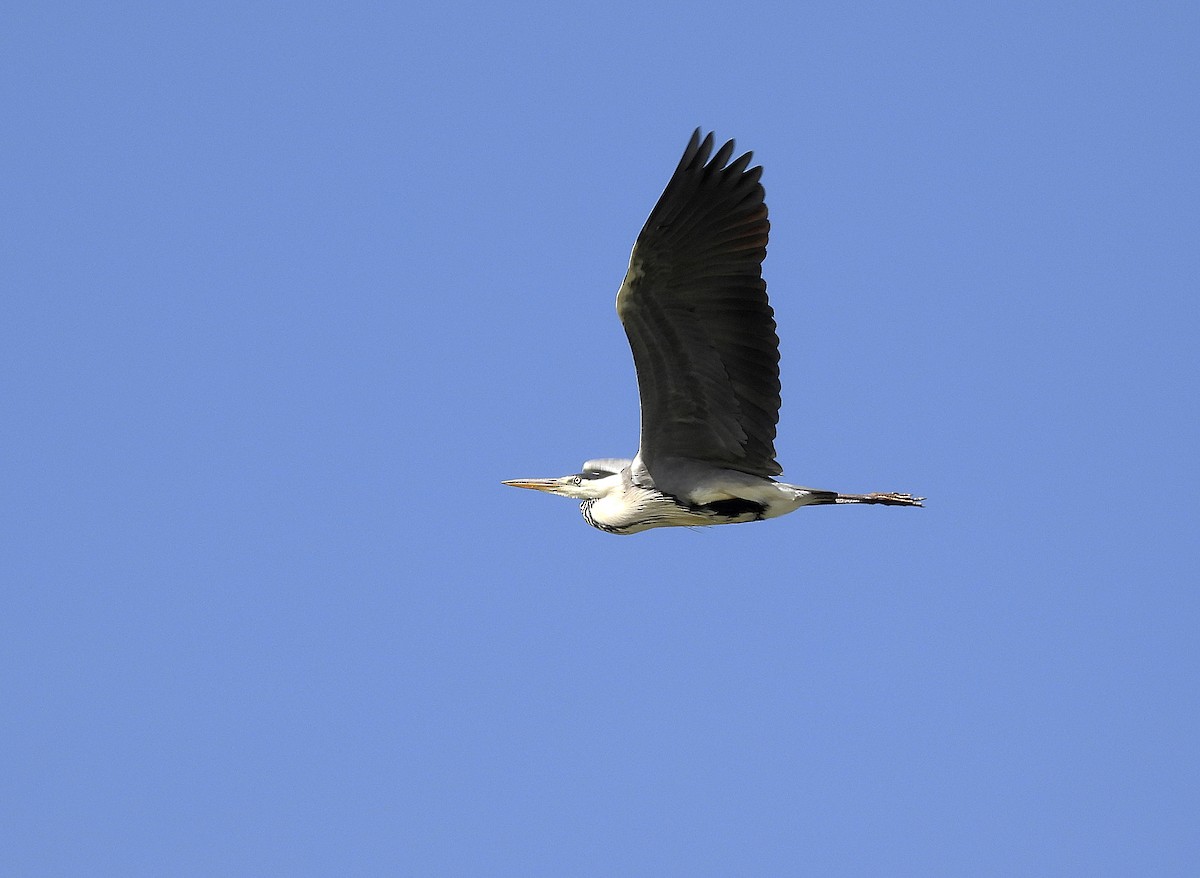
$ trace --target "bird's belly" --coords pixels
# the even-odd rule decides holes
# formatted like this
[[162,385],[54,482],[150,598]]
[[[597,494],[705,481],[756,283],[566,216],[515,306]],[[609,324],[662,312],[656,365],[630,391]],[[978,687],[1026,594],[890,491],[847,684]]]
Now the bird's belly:
[[587,523],[607,532],[617,534],[632,534],[659,527],[691,527],[748,522],[771,516],[765,504],[739,498],[725,499],[699,505],[686,504],[676,498],[656,492],[641,489],[634,495],[626,494],[620,497],[607,497],[581,503],[581,510]]

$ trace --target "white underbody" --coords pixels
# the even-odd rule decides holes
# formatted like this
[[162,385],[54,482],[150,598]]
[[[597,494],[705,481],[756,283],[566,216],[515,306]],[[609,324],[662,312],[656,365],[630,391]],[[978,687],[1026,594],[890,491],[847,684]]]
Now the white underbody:
[[[691,492],[686,502],[675,497],[633,482],[627,469],[602,480],[608,490],[600,497],[580,504],[586,521],[593,526],[612,533],[632,534],[658,527],[684,526],[689,527],[748,522],[781,516],[814,501],[814,493],[808,489],[753,476],[724,480]],[[715,511],[707,504],[719,504],[723,501],[747,501],[761,508],[753,510],[728,514]]]

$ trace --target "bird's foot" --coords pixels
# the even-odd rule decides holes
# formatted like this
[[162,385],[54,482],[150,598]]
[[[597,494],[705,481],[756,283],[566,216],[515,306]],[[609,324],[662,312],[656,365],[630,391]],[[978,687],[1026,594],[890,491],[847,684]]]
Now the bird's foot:
[[915,506],[923,506],[924,497],[915,497],[911,494],[890,492],[877,492],[866,495],[868,499],[867,502],[888,505]]

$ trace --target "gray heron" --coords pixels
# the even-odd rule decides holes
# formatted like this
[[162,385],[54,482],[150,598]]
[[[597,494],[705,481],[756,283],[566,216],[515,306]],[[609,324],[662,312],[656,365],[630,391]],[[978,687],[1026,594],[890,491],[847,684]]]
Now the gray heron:
[[848,494],[787,484],[771,478],[782,473],[773,449],[780,402],[778,335],[761,270],[770,228],[759,166],[750,167],[752,152],[731,161],[735,147],[732,139],[713,154],[713,133],[703,137],[697,128],[671,178],[637,238],[615,305],[633,353],[640,399],[641,423],[639,448],[633,460],[608,458],[585,461],[581,472],[557,478],[508,480],[505,485],[542,491],[579,500],[585,522],[610,534],[631,534],[658,527],[726,524],[771,519],[808,505],[857,504],[921,506],[924,498],[900,493]]

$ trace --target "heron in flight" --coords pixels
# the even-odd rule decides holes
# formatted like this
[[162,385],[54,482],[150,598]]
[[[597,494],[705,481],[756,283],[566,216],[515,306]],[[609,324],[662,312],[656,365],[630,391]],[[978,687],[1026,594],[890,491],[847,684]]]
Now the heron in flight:
[[605,458],[586,461],[581,472],[557,478],[509,480],[505,485],[542,491],[579,500],[585,522],[610,534],[631,534],[658,527],[726,524],[771,519],[808,505],[857,504],[920,506],[924,498],[898,493],[847,494],[787,484],[771,478],[782,473],[773,449],[780,401],[778,336],[761,271],[770,229],[759,167],[750,167],[750,151],[731,162],[735,146],[731,139],[713,155],[713,136],[697,129],[636,241],[626,275],[617,295],[616,308],[632,349],[640,397],[640,446],[633,460]]

